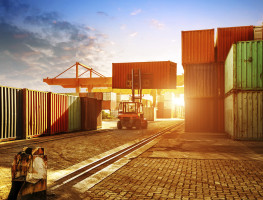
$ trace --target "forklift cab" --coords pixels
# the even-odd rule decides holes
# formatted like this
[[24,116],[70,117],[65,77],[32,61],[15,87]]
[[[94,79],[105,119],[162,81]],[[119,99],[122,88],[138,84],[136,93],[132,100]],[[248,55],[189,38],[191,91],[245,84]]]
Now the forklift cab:
[[118,116],[119,120],[117,124],[117,128],[120,129],[122,129],[122,127],[127,127],[125,128],[132,129],[130,128],[135,127],[138,129],[143,128],[147,128],[147,122],[144,118],[143,109],[143,104],[139,102],[121,102],[119,105],[118,112]]
[[118,111],[119,115],[122,114],[136,114],[143,115],[143,104],[139,102],[121,102],[119,105]]

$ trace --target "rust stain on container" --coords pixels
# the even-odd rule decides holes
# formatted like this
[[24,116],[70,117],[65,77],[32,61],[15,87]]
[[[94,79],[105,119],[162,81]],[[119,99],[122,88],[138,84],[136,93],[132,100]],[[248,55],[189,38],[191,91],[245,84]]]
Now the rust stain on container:
[[181,38],[182,36],[182,63],[183,65],[188,64],[190,64],[211,63],[215,61],[214,44],[214,29],[209,29],[205,30],[186,31],[182,31]]
[[216,42],[217,52],[217,61],[220,62],[224,62],[227,56],[232,44],[237,42],[240,41],[244,41],[253,40],[254,38],[254,33],[253,26],[243,26],[241,27],[236,27],[218,28],[217,31],[217,38]]
[[185,97],[198,98],[202,97],[203,98],[212,97],[223,96],[224,94],[224,64],[222,63],[210,63],[208,64],[192,64],[184,65],[184,85]]
[[141,69],[142,77],[142,85],[143,89],[176,89],[177,64],[170,61],[160,61],[156,62],[142,62],[120,63],[113,63],[112,66],[112,88],[126,89],[130,89],[129,83],[131,75],[132,69]]

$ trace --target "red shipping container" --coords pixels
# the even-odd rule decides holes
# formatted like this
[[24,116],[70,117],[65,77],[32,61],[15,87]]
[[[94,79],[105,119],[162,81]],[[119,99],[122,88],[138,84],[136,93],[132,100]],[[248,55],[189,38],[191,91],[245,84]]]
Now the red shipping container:
[[214,29],[209,29],[207,30],[183,31],[181,36],[182,38],[182,63],[183,65],[188,64],[196,64],[207,63],[211,63],[215,61],[214,44]]
[[52,134],[64,132],[67,132],[68,130],[68,96],[62,94],[48,93],[49,109],[49,121],[48,119],[49,125],[49,133]]
[[220,62],[224,62],[227,56],[232,44],[237,42],[240,41],[244,41],[253,40],[254,38],[254,33],[253,26],[243,26],[241,27],[236,27],[218,28],[217,31],[217,38],[216,42],[217,52],[217,61]]
[[131,89],[131,77],[132,69],[140,69],[142,76],[142,89],[176,89],[177,64],[170,61],[160,61],[156,62],[142,62],[120,63],[112,63],[112,88],[127,89]]

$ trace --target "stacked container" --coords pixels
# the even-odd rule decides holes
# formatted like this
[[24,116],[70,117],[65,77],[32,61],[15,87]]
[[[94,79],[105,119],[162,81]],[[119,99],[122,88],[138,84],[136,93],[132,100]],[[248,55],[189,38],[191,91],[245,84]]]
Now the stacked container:
[[244,139],[263,140],[263,65],[262,59],[263,55],[263,40],[259,41],[252,41],[238,42],[232,45],[225,62],[225,131],[235,139]]
[[212,132],[224,131],[224,62],[228,52],[234,42],[245,40],[253,40],[253,26],[246,26],[240,27],[217,28],[217,36],[216,45],[214,45],[214,29],[194,31],[182,31],[182,59],[185,75],[185,123],[185,127],[186,131],[214,131]]
[[224,109],[219,107],[220,103],[220,95],[223,89],[221,87],[219,79],[220,65],[215,62],[214,33],[214,29],[208,29],[210,30],[188,31],[182,31],[182,61],[184,69],[184,79],[185,83],[184,87],[185,91],[185,131],[209,131],[213,132],[222,131],[223,114],[220,116],[220,109]]
[[116,98],[116,93],[110,92],[106,92],[104,93],[103,94],[102,109],[104,110],[108,110],[112,111],[116,110],[117,106],[116,102],[117,96]]

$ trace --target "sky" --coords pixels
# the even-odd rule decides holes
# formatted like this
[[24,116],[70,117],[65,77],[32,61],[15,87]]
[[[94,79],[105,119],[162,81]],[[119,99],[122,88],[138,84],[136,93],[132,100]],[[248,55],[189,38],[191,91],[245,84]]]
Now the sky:
[[[0,85],[19,88],[26,88],[43,91],[62,92],[73,92],[58,86],[50,86],[43,82],[43,78],[52,78],[77,62],[79,62],[91,67],[109,78],[112,74],[112,63],[125,62],[164,61],[169,60],[178,64],[178,74],[183,74],[183,69],[181,63],[181,31],[207,29],[215,29],[219,27],[226,27],[255,25],[261,25],[263,21],[263,0],[182,0],[54,0],[0,0]],[[74,77],[74,71],[69,70],[63,77]]]

